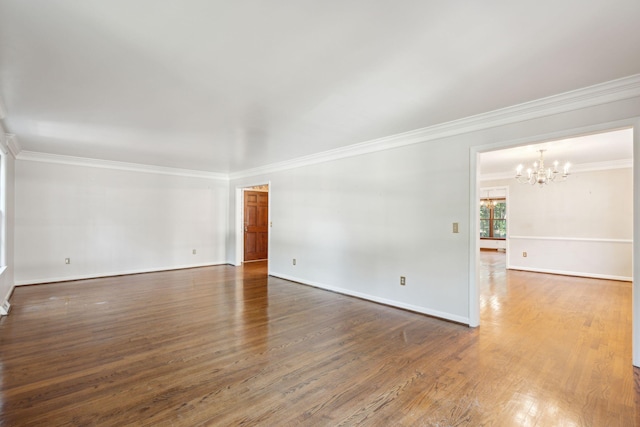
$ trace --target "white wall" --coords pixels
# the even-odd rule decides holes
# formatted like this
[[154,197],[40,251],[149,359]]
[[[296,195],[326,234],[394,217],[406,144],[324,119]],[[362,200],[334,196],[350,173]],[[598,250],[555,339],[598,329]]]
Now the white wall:
[[[318,163],[302,162],[300,167],[289,165],[235,178],[231,182],[231,189],[255,182],[271,182],[271,228],[269,270],[273,275],[470,324],[478,323],[477,283],[475,251],[478,243],[475,209],[478,197],[474,158],[479,151],[543,141],[627,125],[640,116],[640,95],[613,102],[600,103],[563,112],[551,111],[540,117],[463,133],[449,137],[436,137],[398,148]],[[231,228],[228,243],[229,263],[235,263],[235,230]],[[230,191],[230,224],[235,220],[235,191]],[[460,234],[451,233],[452,222],[460,222]],[[407,286],[399,286],[400,275],[407,276]],[[297,266],[292,265],[292,258],[297,258]]]
[[[524,270],[623,280],[632,280],[633,198],[633,177],[631,168],[573,173],[566,182],[556,183],[543,187],[519,184],[513,179],[487,182],[482,184],[508,186],[510,196],[508,210],[509,262],[508,268]],[[522,256],[525,251],[528,257]]]
[[[458,234],[452,233],[452,222],[463,223],[467,214],[467,191],[451,194],[444,185],[431,185],[435,182],[445,182],[454,187],[468,187],[469,175],[467,146],[454,144],[436,146],[418,145],[283,171],[270,177],[270,209],[273,225],[271,229],[269,265],[270,274],[428,313],[466,323],[468,314],[466,278],[469,272],[459,266],[469,264],[465,252],[469,240],[468,229],[462,226]],[[429,156],[439,160],[430,167],[424,167]],[[399,286],[400,276],[406,276],[406,286]],[[244,186],[246,181],[236,181],[232,186]],[[298,261],[293,267],[292,258]]]
[[14,173],[15,161],[11,154],[2,154],[2,163],[0,166],[0,172],[5,180],[5,184],[4,188],[6,193],[3,196],[5,201],[4,210],[4,219],[5,223],[4,234],[1,238],[4,240],[3,255],[3,263],[2,267],[6,267],[0,275],[0,305],[9,298],[11,292],[14,284],[14,182]]
[[[15,212],[15,284],[24,284],[224,263],[226,256],[225,241],[227,226],[228,181],[220,180],[31,161],[17,160],[15,174],[16,189]],[[65,258],[71,258],[71,264],[65,265]]]

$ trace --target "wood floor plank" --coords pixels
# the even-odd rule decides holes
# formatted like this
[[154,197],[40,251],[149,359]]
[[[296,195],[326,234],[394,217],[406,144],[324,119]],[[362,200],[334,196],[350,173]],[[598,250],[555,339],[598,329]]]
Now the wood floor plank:
[[631,366],[631,287],[630,283],[549,275],[504,270],[504,254],[482,252],[481,327],[475,329],[266,276],[266,263],[252,263],[240,268],[222,266],[115,277],[17,288],[12,296],[12,315],[0,319],[0,426],[131,425],[291,425],[556,426],[634,426],[640,419],[640,373]]

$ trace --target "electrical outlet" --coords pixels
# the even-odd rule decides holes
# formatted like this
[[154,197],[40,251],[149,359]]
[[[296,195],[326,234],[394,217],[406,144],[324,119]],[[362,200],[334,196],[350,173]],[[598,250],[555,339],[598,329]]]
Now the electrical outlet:
[[459,233],[459,223],[455,222],[453,224],[453,233]]
[[296,263],[296,261],[295,257],[292,261],[292,263],[295,267]]
[[527,252],[523,252],[522,255],[522,257],[527,257]]
[[406,280],[405,276],[400,276],[400,284],[401,286],[405,286],[406,284]]
[[65,258],[65,264],[70,264],[70,258]]
[[192,252],[193,255],[197,254],[196,253],[196,249],[193,249]]

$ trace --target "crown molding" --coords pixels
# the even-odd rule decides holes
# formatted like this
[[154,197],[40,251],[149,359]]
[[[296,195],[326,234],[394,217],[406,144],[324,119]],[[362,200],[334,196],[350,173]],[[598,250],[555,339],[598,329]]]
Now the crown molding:
[[[536,100],[424,128],[359,143],[327,151],[228,174],[95,159],[27,151],[23,152],[16,136],[12,134],[6,134],[5,143],[9,151],[18,160],[34,161],[152,173],[204,178],[220,180],[233,180],[267,174],[316,164],[435,140],[529,120],[640,96],[640,73],[631,76]],[[620,167],[631,167],[597,163],[599,164],[575,166],[574,172],[582,171],[614,169]],[[481,175],[480,180],[512,178],[512,173]]]
[[543,117],[640,96],[640,73],[631,76],[543,98],[509,107],[407,132],[368,141],[295,159],[237,172],[228,175],[232,180],[281,171],[344,158],[425,142]]
[[598,162],[571,165],[571,173],[577,173],[599,171],[608,170],[629,168],[633,168],[633,159],[624,159],[620,160],[617,160]]
[[[633,168],[633,159],[625,159],[621,160],[608,161],[571,165],[571,174],[588,172],[609,170],[629,168]],[[479,179],[481,181],[487,181],[509,179],[513,179],[515,176],[515,167],[513,171],[481,175]]]
[[62,155],[28,151],[20,151],[16,159],[23,161],[29,161],[80,166],[128,171],[169,175],[177,176],[201,178],[228,181],[228,175],[223,173],[216,173],[204,171],[193,170],[165,167],[158,166],[124,162],[104,160]]
[[6,144],[9,151],[15,159],[16,159],[22,150],[22,148],[16,135],[14,134],[6,134]]

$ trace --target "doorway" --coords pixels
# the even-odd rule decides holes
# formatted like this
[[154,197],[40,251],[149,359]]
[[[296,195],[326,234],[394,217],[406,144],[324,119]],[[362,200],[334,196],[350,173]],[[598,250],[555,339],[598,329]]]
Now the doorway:
[[267,261],[269,254],[270,203],[270,183],[239,187],[236,187],[236,235],[235,239],[236,245],[236,256],[235,265],[238,266],[245,262],[262,261]]
[[244,262],[252,261],[265,260],[268,258],[268,219],[269,195],[268,191],[247,189],[244,193],[244,235],[243,239],[244,245],[244,254],[243,258]]
[[[638,161],[637,153],[640,149],[639,121],[636,118],[569,130],[562,131],[555,134],[547,134],[542,138],[536,137],[493,144],[492,146],[477,147],[471,147],[471,185],[470,202],[472,207],[477,205],[480,194],[480,185],[495,184],[486,182],[481,176],[481,154],[517,147],[523,147],[527,144],[540,144],[546,141],[552,141],[573,138],[577,135],[590,135],[609,132],[614,130],[629,129],[632,133],[632,159],[627,162],[633,166],[633,177],[632,189],[634,210],[638,211],[639,189],[635,184],[638,180]],[[479,214],[473,207],[470,212],[470,231],[475,243],[470,246],[470,268],[469,311],[470,327],[479,326],[480,322],[479,268],[479,251],[480,247],[479,228]],[[633,358],[635,366],[640,366],[640,334],[634,332],[633,341]],[[633,232],[631,238],[619,243],[630,243],[636,250],[638,245],[638,219],[633,215]],[[636,293],[634,288],[634,312],[640,306],[639,299],[635,297]],[[637,277],[637,269],[633,268],[635,257],[631,260],[633,276]],[[634,330],[638,331],[637,323],[638,316],[634,316]],[[635,289],[639,281],[635,280],[632,285]],[[583,154],[588,152],[587,147],[583,146]],[[513,179],[514,172],[510,172],[510,179]],[[576,239],[576,241],[597,239]],[[525,252],[521,252],[523,257],[527,256]]]
[[[481,159],[482,176],[489,171],[489,180],[481,179],[483,185],[504,185],[511,193],[509,233],[498,237],[507,237],[510,258],[506,264],[508,269],[615,280],[631,281],[633,213],[632,188],[633,129],[628,128],[552,140],[524,146],[483,153]],[[547,155],[547,168],[543,169],[544,178],[550,176],[556,183],[539,183],[533,172],[536,164],[544,165],[540,152]],[[482,218],[496,212],[481,206],[480,233],[482,249],[486,247],[488,232],[482,227],[492,220]],[[514,179],[517,163],[530,165],[530,179]],[[552,176],[550,170],[564,169],[561,166],[553,166],[553,159],[557,165],[567,164],[566,169]],[[492,193],[497,193],[497,187],[492,187]]]

